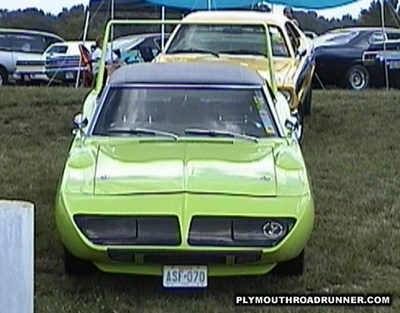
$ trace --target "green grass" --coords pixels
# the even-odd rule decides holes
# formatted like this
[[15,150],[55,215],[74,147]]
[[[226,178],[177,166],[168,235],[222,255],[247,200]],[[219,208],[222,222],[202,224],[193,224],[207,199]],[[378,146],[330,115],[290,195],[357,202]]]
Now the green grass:
[[[307,119],[305,140],[303,145],[304,155],[312,178],[316,205],[316,219],[315,228],[306,251],[306,272],[300,278],[283,278],[272,275],[256,277],[225,278],[211,279],[209,288],[202,292],[162,292],[160,278],[99,274],[91,277],[75,278],[66,276],[63,271],[62,248],[55,229],[52,206],[57,181],[69,148],[73,116],[80,108],[87,91],[62,88],[25,88],[9,87],[0,89],[0,199],[25,199],[35,203],[35,312],[105,312],[109,313],[148,312],[319,312],[400,312],[399,292],[400,264],[400,159],[399,123],[400,117],[400,92],[394,91],[389,92],[372,90],[361,93],[331,90],[313,92],[313,115]],[[392,307],[233,307],[235,293],[326,293],[332,294],[345,293],[391,293],[395,299]]]

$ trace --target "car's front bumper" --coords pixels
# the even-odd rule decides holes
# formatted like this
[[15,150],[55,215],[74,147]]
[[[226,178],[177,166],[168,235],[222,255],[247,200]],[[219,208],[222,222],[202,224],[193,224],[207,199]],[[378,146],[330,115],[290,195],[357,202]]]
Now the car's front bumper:
[[[184,257],[188,255],[196,255],[199,261],[190,261],[187,265],[195,264],[208,266],[208,276],[249,275],[264,274],[273,269],[277,263],[294,258],[303,250],[310,236],[314,221],[314,206],[311,196],[279,198],[275,197],[267,198],[252,198],[243,196],[199,195],[183,194],[148,196],[118,196],[108,197],[59,194],[56,200],[56,208],[55,213],[57,228],[62,241],[66,248],[76,257],[92,261],[101,271],[150,275],[162,275],[162,269],[165,264],[181,264]],[[108,245],[94,244],[83,234],[73,220],[75,214],[106,215],[135,215],[178,216],[181,239],[181,243],[174,246],[150,245]],[[294,218],[296,222],[291,230],[277,245],[267,248],[259,246],[250,247],[228,246],[193,246],[188,243],[189,232],[193,216],[236,216],[253,218],[258,217],[265,217]],[[256,261],[237,263],[232,256],[242,253],[249,255],[260,253]],[[209,258],[210,254],[217,254],[223,257],[223,261]],[[151,256],[164,253],[167,257],[158,260]],[[115,255],[123,256],[116,259]],[[150,213],[148,208],[152,208]]]

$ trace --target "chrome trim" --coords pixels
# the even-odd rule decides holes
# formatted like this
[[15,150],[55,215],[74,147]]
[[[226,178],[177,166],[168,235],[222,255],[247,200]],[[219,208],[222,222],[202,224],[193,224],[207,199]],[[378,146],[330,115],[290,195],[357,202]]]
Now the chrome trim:
[[172,89],[179,88],[202,88],[223,89],[256,89],[254,88],[261,89],[263,85],[236,85],[214,84],[165,84],[167,83],[160,84],[154,83],[150,84],[140,83],[131,83],[113,84],[111,83],[110,87],[115,87],[119,88],[128,87],[140,87],[138,88],[146,87],[155,88],[162,87],[160,88],[167,87]]
[[[278,137],[282,137],[281,138],[285,137],[285,135],[280,121],[276,111],[275,107],[275,103],[272,98],[269,94],[268,88],[265,86],[263,87],[264,95],[267,99],[267,101],[271,115],[275,123],[276,128],[278,132]],[[271,105],[274,106],[272,109]]]
[[96,99],[98,102],[97,106],[94,108],[94,112],[92,113],[92,117],[89,121],[87,128],[87,131],[85,132],[85,136],[91,136],[93,132],[94,128],[95,125],[97,121],[101,111],[103,107],[108,94],[109,93],[110,85],[106,85],[103,90],[102,92]]

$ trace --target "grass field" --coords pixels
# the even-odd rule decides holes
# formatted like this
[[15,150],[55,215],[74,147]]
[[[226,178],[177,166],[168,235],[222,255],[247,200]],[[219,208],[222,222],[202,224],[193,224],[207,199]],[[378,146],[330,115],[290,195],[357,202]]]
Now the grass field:
[[[0,199],[25,199],[35,203],[35,313],[89,312],[125,313],[170,312],[338,312],[400,312],[400,142],[399,138],[400,104],[400,92],[370,91],[359,93],[344,91],[318,91],[313,94],[313,114],[307,121],[303,151],[313,182],[316,207],[316,224],[306,252],[306,271],[302,277],[284,278],[273,275],[210,280],[208,289],[201,292],[164,292],[159,278],[98,274],[91,277],[71,278],[63,273],[62,248],[55,229],[52,204],[57,180],[61,172],[71,139],[72,117],[78,112],[87,91],[58,88],[27,88],[9,87],[0,89]],[[395,303],[390,307],[266,307],[234,307],[233,301],[235,293],[330,293],[391,293]]]

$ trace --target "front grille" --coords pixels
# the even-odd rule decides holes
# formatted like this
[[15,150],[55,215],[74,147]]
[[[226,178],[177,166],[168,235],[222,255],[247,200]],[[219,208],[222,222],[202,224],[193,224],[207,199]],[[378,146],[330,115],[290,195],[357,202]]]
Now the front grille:
[[161,251],[149,252],[126,250],[108,249],[108,256],[113,260],[122,262],[142,264],[182,265],[216,265],[237,264],[241,264],[255,262],[261,260],[261,251],[231,252],[205,252],[201,251],[191,252],[167,252]]

